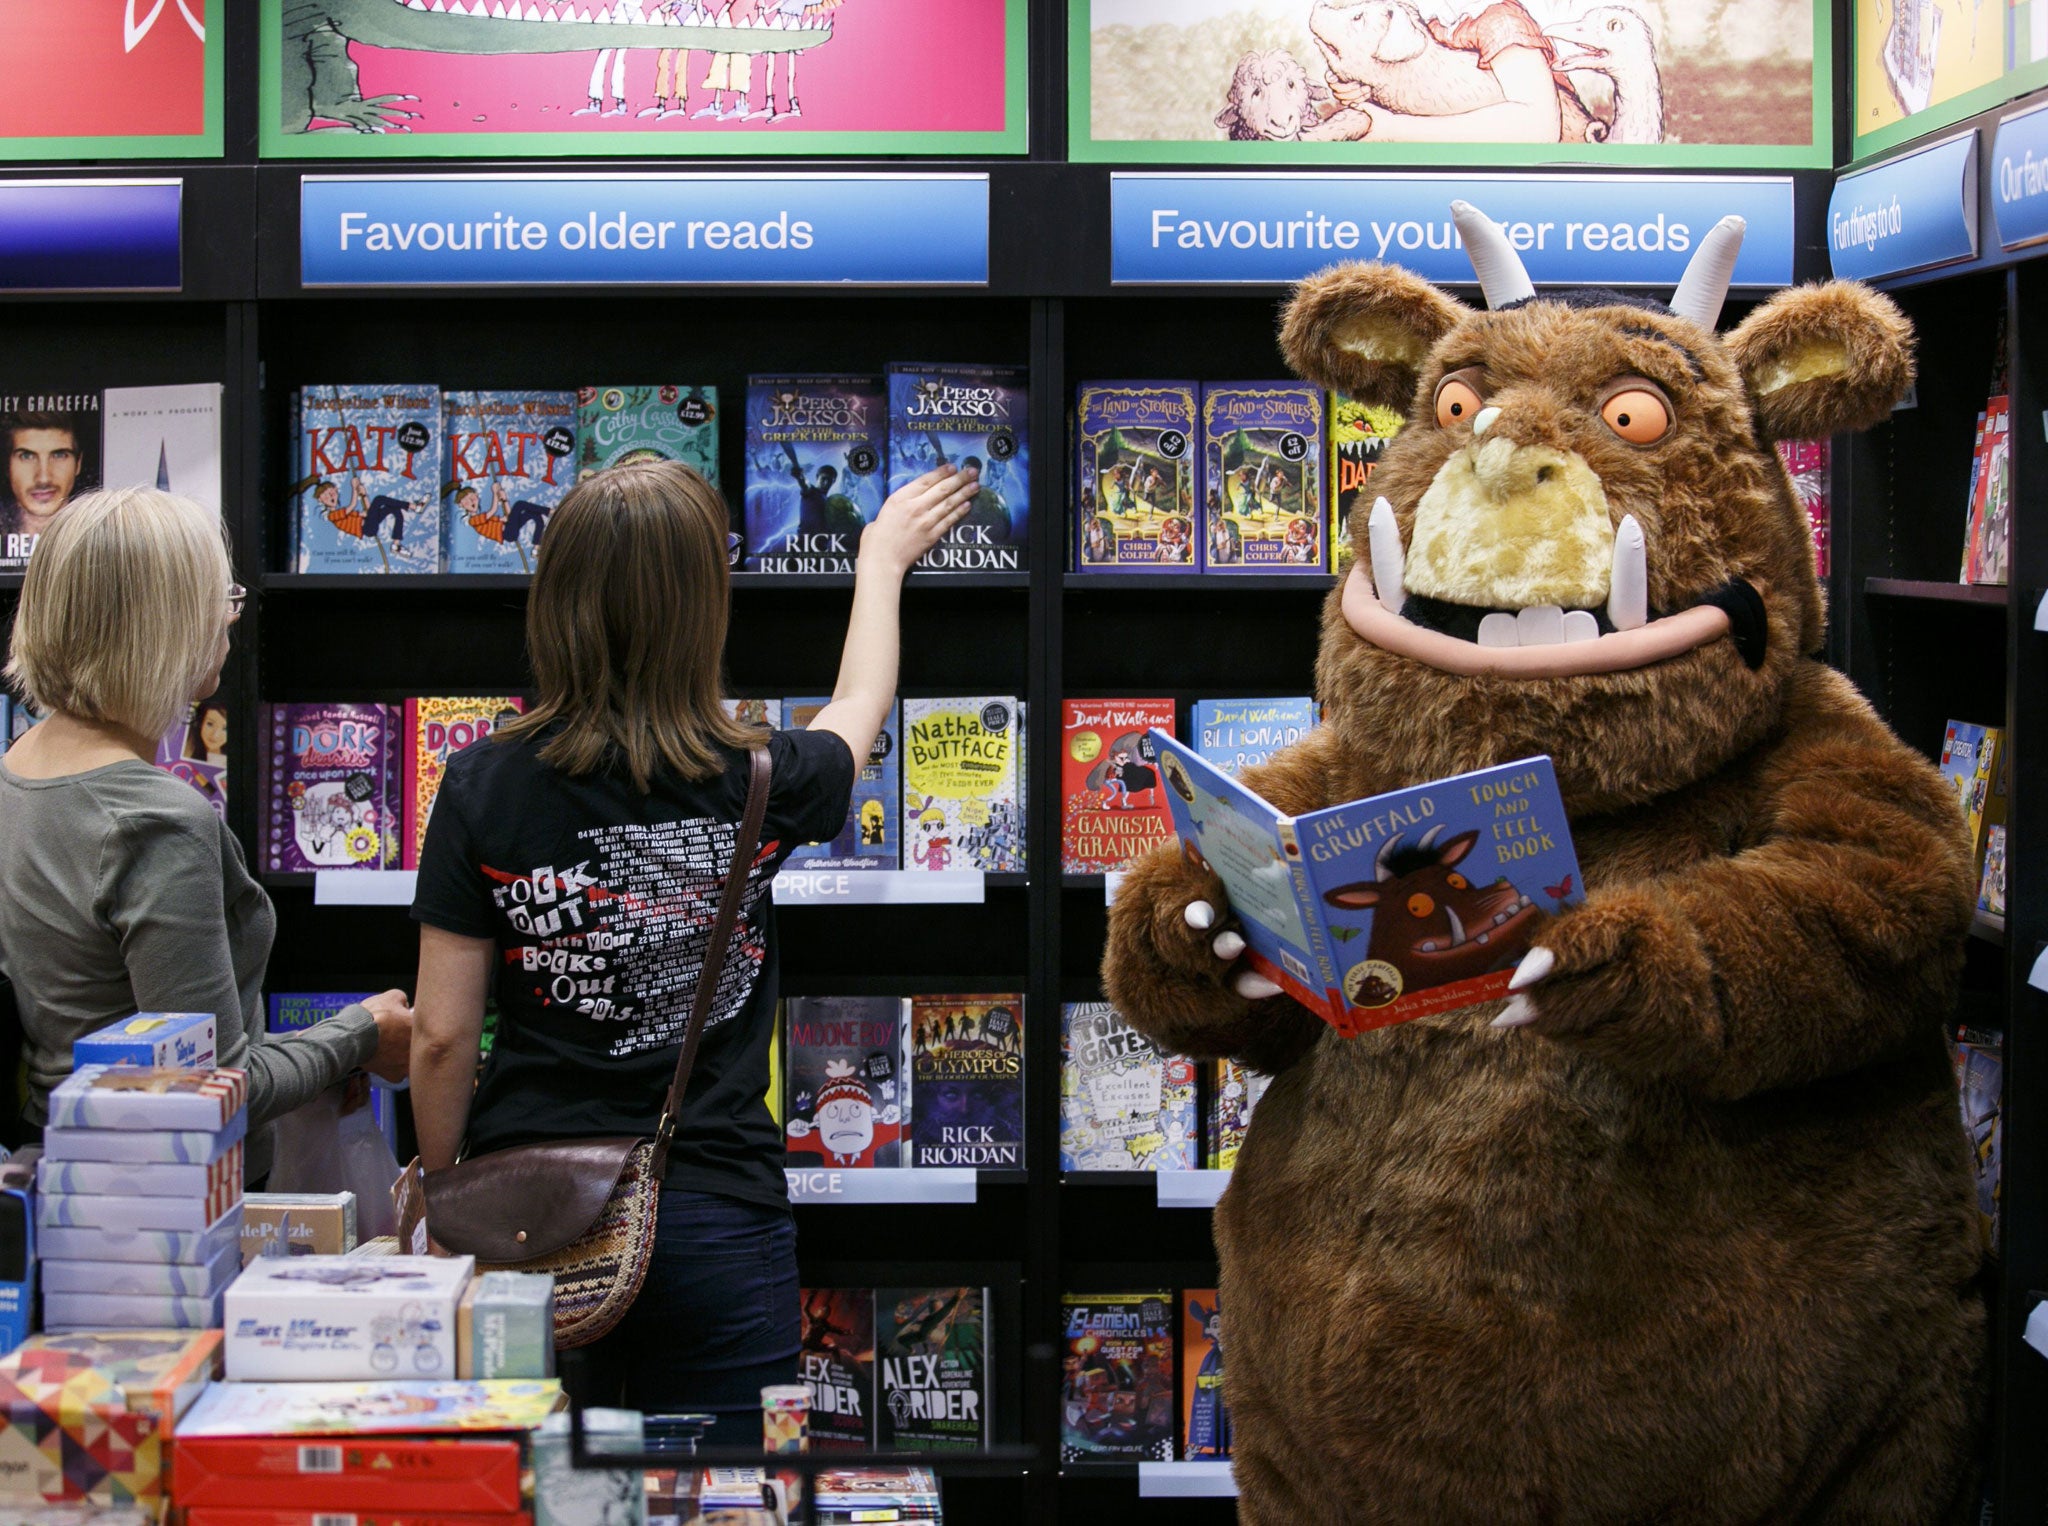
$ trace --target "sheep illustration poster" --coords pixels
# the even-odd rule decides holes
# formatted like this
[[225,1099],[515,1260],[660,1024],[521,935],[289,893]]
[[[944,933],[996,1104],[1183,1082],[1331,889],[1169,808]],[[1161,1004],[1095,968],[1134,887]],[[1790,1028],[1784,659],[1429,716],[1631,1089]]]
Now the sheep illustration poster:
[[223,151],[221,0],[74,0],[70,3],[17,3],[0,5],[0,58],[6,59],[6,90],[0,93],[0,160],[217,156]]
[[1362,164],[1508,164],[1569,162],[1780,168],[1827,165],[1831,148],[1830,7],[1826,0],[1078,0],[1070,9],[1069,153],[1092,161]]
[[261,147],[266,156],[306,158],[635,155],[739,156],[1025,152],[1026,0],[557,0],[290,0],[262,6]]

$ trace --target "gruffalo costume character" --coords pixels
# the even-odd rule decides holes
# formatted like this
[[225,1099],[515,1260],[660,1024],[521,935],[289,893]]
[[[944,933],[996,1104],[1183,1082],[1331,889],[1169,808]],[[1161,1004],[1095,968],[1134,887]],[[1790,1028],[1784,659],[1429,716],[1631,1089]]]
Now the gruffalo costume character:
[[1670,305],[1601,291],[1537,295],[1500,229],[1461,203],[1455,211],[1490,309],[1474,312],[1400,268],[1351,264],[1304,282],[1286,313],[1280,342],[1304,378],[1412,414],[1373,475],[1381,502],[1352,516],[1355,568],[1324,608],[1316,681],[1325,724],[1244,778],[1282,811],[1306,811],[1537,753],[1553,757],[1589,893],[1583,905],[1542,923],[1515,967],[1513,998],[1344,1038],[1241,963],[1220,881],[1169,843],[1133,866],[1112,909],[1104,979],[1119,1010],[1168,1050],[1239,1059],[1274,1076],[1216,1215],[1242,1519],[1249,1523],[1927,1523],[1965,1504],[1985,1342],[1966,1152],[1943,1044],[1972,904],[1969,852],[1952,795],[1841,676],[1818,662],[1824,614],[1804,517],[1771,442],[1872,426],[1910,382],[1910,330],[1887,299],[1848,283],[1783,291],[1725,337],[1714,332],[1742,229],[1730,218],[1705,238]]

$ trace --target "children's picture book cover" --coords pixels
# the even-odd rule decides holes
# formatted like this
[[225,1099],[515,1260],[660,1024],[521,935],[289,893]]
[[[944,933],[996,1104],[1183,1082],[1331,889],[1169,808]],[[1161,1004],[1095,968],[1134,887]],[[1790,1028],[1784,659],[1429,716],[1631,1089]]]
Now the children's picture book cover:
[[417,869],[431,813],[451,756],[484,739],[495,729],[523,712],[524,700],[517,696],[487,697],[408,697],[402,706],[405,737],[402,794],[404,821],[402,864],[405,869]]
[[0,392],[0,446],[4,446],[7,472],[6,494],[0,497],[0,571],[24,569],[38,537],[75,496],[101,485],[102,395],[98,392]]
[[1327,479],[1330,508],[1328,531],[1331,570],[1340,575],[1348,572],[1352,551],[1348,530],[1350,513],[1359,501],[1386,445],[1402,428],[1406,416],[1395,408],[1367,403],[1334,391],[1327,394],[1329,451]]
[[[799,845],[789,854],[788,866],[799,869],[892,870],[900,868],[900,723],[898,706],[892,704],[873,746],[856,771],[849,813],[838,835],[829,842]],[[781,700],[781,724],[791,730],[805,729],[830,700],[822,696]]]
[[920,1167],[970,1167],[988,1169],[1023,1168],[1023,998],[1020,992],[994,995],[921,995],[910,998],[913,1043],[911,1075],[916,1104],[912,1136],[913,1164]]
[[1221,573],[1318,573],[1327,572],[1322,475],[1323,394],[1310,384],[1286,382],[1204,383],[1202,400],[1204,569]]
[[879,1359],[878,1444],[881,1450],[925,1451],[980,1450],[991,1439],[989,1389],[990,1320],[988,1290],[976,1287],[897,1288],[877,1288],[875,1295]]
[[1998,745],[1998,729],[1951,719],[1947,724],[1937,767],[1955,790],[1974,852],[1981,855],[1984,812]]
[[896,1167],[908,1164],[903,1143],[912,1125],[907,1000],[894,997],[797,997],[786,1002],[786,1097],[784,1124],[787,1157],[791,1165],[821,1164],[833,1168]]
[[811,1389],[809,1436],[813,1450],[871,1450],[875,1443],[876,1382],[875,1377],[875,1303],[872,1289],[804,1289],[801,1293],[802,1328],[799,1376]]
[[191,499],[219,513],[222,509],[221,424],[222,386],[219,382],[105,389],[103,415],[103,486],[146,486]]
[[890,493],[943,464],[978,471],[980,487],[964,519],[916,564],[920,570],[943,572],[1016,572],[1030,569],[1030,463],[1027,373],[1024,367],[988,365],[894,364],[888,368]]
[[1303,739],[1318,722],[1315,700],[1306,696],[1277,698],[1224,698],[1195,700],[1191,717],[1191,743],[1196,751],[1220,771],[1234,778],[1243,768],[1268,761],[1275,753]]
[[1290,818],[1173,738],[1155,732],[1177,833],[1185,853],[1221,877],[1243,930],[1250,964],[1345,1035],[1505,996],[1512,971],[1551,916],[1584,900],[1584,889],[1551,761],[1538,756]]
[[444,394],[444,467],[441,484],[447,530],[446,571],[460,574],[531,573],[549,515],[576,482],[578,397],[571,391],[463,391]]
[[155,756],[155,765],[192,785],[224,821],[227,797],[229,715],[226,703],[217,697],[190,705],[184,717],[173,725],[159,741]]
[[745,421],[745,570],[787,574],[852,573],[863,529],[877,515],[887,494],[888,399],[882,377],[872,375],[750,376]]
[[1999,1248],[1999,1205],[2002,1194],[2001,1152],[2003,1043],[2000,1034],[1964,1027],[1952,1043],[1951,1056],[1956,1071],[1963,1126],[1972,1148],[1979,1221],[1986,1250],[1996,1255]]
[[428,574],[441,572],[443,540],[438,483],[441,466],[442,401],[433,384],[395,384],[311,385],[301,390],[296,481],[290,490],[296,506],[296,571],[309,574],[386,573]]
[[1185,1289],[1181,1295],[1182,1327],[1180,1366],[1183,1461],[1227,1459],[1231,1454],[1231,1421],[1223,1390],[1224,1348],[1220,1300],[1216,1289]]
[[1200,544],[1194,516],[1198,493],[1198,384],[1194,382],[1085,382],[1077,388],[1075,438],[1075,566],[1077,570],[1188,571],[1199,568]]
[[1173,1293],[1163,1291],[1063,1295],[1065,1346],[1062,1371],[1061,1454],[1062,1461],[1123,1459],[1173,1460],[1176,1406]]
[[1106,1002],[1064,1003],[1062,1010],[1061,1119],[1060,1169],[1064,1172],[1195,1170],[1196,1112],[1195,1061],[1163,1054]]
[[1978,909],[1994,915],[2005,916],[2007,909],[2006,883],[2007,877],[2006,827],[2000,823],[1987,826],[1985,855],[1978,896]]
[[901,703],[903,730],[902,868],[921,871],[978,870],[985,872],[1022,872],[1026,864],[1023,792],[1021,788],[1022,714],[1018,701],[1009,695],[954,698],[905,698]]
[[1092,874],[1120,870],[1131,860],[1174,834],[1161,785],[1157,754],[1148,734],[1153,727],[1171,733],[1176,726],[1176,706],[1172,699],[1069,699],[1062,702],[1062,871],[1073,874]]
[[2011,444],[2009,399],[2001,394],[1988,399],[1972,477],[1966,538],[1960,580],[1969,584],[2004,584],[2010,533],[2011,481]]
[[1245,1069],[1233,1060],[1226,1058],[1205,1062],[1208,1093],[1205,1108],[1205,1163],[1209,1169],[1233,1170],[1258,1100],[1262,1097],[1271,1078]]
[[402,712],[397,707],[371,703],[301,703],[270,706],[265,754],[265,868],[272,872],[301,872],[322,869],[378,869],[398,867]]

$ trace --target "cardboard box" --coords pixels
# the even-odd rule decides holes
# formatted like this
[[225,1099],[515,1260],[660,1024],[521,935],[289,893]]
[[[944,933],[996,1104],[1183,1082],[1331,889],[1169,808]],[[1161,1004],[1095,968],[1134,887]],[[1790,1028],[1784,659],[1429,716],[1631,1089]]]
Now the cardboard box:
[[458,1302],[474,1271],[473,1257],[410,1257],[287,1256],[257,1258],[226,1291],[226,1368],[235,1381],[442,1379],[456,1374],[455,1328]]
[[430,1435],[459,1433],[532,1431],[565,1403],[561,1384],[555,1380],[441,1381],[392,1380],[369,1382],[221,1382],[207,1390],[179,1430],[182,1435],[242,1438],[300,1436]]
[[73,1041],[73,1066],[128,1064],[144,1068],[212,1071],[216,1063],[216,1019],[213,1013],[141,1013]]
[[203,1330],[220,1327],[222,1293],[188,1297],[160,1295],[118,1295],[83,1293],[52,1293],[46,1290],[43,1299],[43,1323],[47,1331],[57,1332],[111,1328],[171,1330]]
[[189,1509],[217,1506],[380,1512],[419,1511],[515,1514],[520,1510],[521,1445],[513,1440],[340,1436],[328,1438],[284,1437],[209,1437],[186,1434],[175,1446],[179,1504]]
[[0,1384],[0,1496],[35,1497],[53,1501],[84,1500],[116,1505],[158,1500],[163,1492],[163,1444],[155,1416],[130,1412],[124,1391],[81,1354],[46,1348],[13,1356]]
[[230,1185],[223,1184],[212,1196],[199,1198],[120,1196],[42,1192],[37,1199],[38,1227],[45,1230],[56,1228],[93,1228],[172,1231],[193,1234],[209,1231],[241,1206],[241,1184],[238,1178]]
[[554,1376],[553,1307],[553,1277],[547,1274],[492,1272],[477,1275],[464,1293],[457,1313],[458,1376],[473,1379],[542,1378]]
[[170,1197],[230,1203],[240,1195],[244,1161],[242,1145],[231,1146],[210,1164],[142,1163],[97,1161],[41,1161],[38,1188],[44,1195],[67,1194],[127,1197]]
[[214,1132],[130,1131],[95,1128],[51,1128],[44,1130],[43,1155],[46,1160],[210,1165],[246,1137],[247,1114],[237,1113],[222,1129]]
[[210,1297],[222,1291],[240,1270],[242,1262],[237,1244],[223,1244],[208,1263],[195,1266],[175,1263],[108,1260],[44,1260],[39,1271],[46,1294],[91,1294],[126,1297]]
[[31,1145],[0,1164],[0,1349],[10,1349],[22,1343],[32,1328],[38,1266],[38,1239],[34,1185],[37,1169],[37,1151]]
[[174,1434],[178,1423],[219,1372],[222,1338],[218,1329],[193,1332],[133,1330],[38,1334],[0,1360],[0,1377],[12,1378],[21,1365],[39,1360],[36,1353],[53,1352],[86,1362],[122,1391],[129,1412],[153,1417],[162,1436]]
[[269,1252],[281,1240],[291,1255],[346,1255],[357,1247],[356,1197],[352,1191],[334,1194],[249,1194],[245,1196],[241,1253],[244,1265]]
[[239,1245],[243,1213],[239,1205],[217,1223],[199,1232],[111,1229],[91,1227],[52,1227],[39,1230],[39,1249],[43,1260],[117,1261],[198,1266],[209,1264],[224,1244]]
[[246,1106],[246,1075],[238,1069],[170,1070],[125,1066],[88,1065],[78,1069],[49,1093],[47,1128],[105,1128],[122,1130],[220,1132]]

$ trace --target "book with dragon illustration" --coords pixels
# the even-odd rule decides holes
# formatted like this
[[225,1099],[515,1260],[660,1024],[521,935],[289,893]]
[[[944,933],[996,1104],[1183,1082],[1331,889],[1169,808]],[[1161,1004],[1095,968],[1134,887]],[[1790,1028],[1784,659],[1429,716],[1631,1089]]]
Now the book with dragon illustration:
[[1322,573],[1328,570],[1322,478],[1323,393],[1305,382],[1204,383],[1202,398],[1203,570],[1224,573]]
[[310,385],[301,390],[294,495],[296,507],[296,571],[303,573],[439,573],[442,569],[443,536],[439,487],[442,464],[442,400],[438,388],[430,384]]
[[863,529],[879,511],[887,493],[888,398],[882,378],[872,375],[750,376],[745,421],[745,570],[775,573],[852,573]]
[[884,1288],[875,1290],[878,1382],[878,1446],[883,1450],[921,1451],[980,1450],[990,1441],[990,1302],[987,1290],[979,1287]]
[[957,698],[907,698],[902,701],[902,868],[921,871],[958,869],[1019,873],[1025,868],[1024,815],[1021,781],[1023,719],[1019,703],[1009,695]]
[[1061,1400],[1061,1458],[1066,1461],[1125,1459],[1172,1460],[1178,1397],[1175,1381],[1174,1296],[1163,1291],[1064,1295],[1064,1346]]
[[404,735],[402,802],[405,820],[402,857],[404,869],[416,869],[434,804],[451,756],[488,736],[493,729],[523,711],[524,701],[516,696],[489,697],[415,697],[403,701]]
[[898,997],[796,997],[786,1002],[784,1127],[787,1159],[792,1166],[819,1164],[836,1168],[907,1166],[905,1144],[912,1127],[908,1002]]
[[1066,1003],[1062,1009],[1061,1118],[1060,1167],[1062,1171],[1148,1171],[1196,1169],[1196,1062],[1163,1053],[1106,1002]]
[[966,515],[917,565],[922,570],[942,572],[1018,572],[1030,568],[1030,464],[1027,371],[1017,366],[892,364],[888,369],[889,429],[888,489],[892,492],[942,464],[977,470],[981,487]]
[[1191,571],[1199,568],[1200,540],[1194,523],[1198,484],[1198,384],[1193,382],[1085,382],[1077,389],[1075,440],[1075,567],[1080,571]]
[[301,703],[270,706],[263,754],[265,811],[263,864],[270,872],[397,868],[400,854],[399,810],[402,715],[398,707],[371,703]]
[[1318,722],[1315,700],[1303,696],[1280,698],[1224,698],[1195,700],[1191,714],[1190,743],[1199,753],[1221,771],[1234,777],[1245,767],[1265,762],[1279,751],[1303,739]]
[[1023,996],[1019,993],[989,995],[919,995],[911,998],[912,1083],[917,1103],[912,1130],[912,1164],[921,1167],[972,1167],[982,1169],[1021,1169],[1023,1165]]
[[1327,465],[1327,490],[1330,506],[1328,531],[1331,570],[1341,576],[1349,571],[1352,549],[1348,534],[1350,512],[1362,500],[1370,507],[1365,488],[1388,441],[1401,430],[1406,416],[1397,408],[1367,403],[1334,391],[1327,394],[1329,459]]
[[801,1291],[802,1329],[799,1377],[811,1390],[808,1432],[813,1450],[871,1450],[875,1441],[875,1304],[871,1288],[806,1288]]
[[451,573],[531,573],[548,517],[577,480],[577,394],[567,391],[477,391],[444,393],[444,466],[439,490],[446,506],[446,570]]
[[[891,870],[901,868],[900,845],[899,710],[893,704],[866,758],[857,767],[848,814],[838,835],[829,841],[797,846],[788,857],[789,868],[804,869]],[[781,724],[792,730],[805,729],[829,701],[826,697],[788,698],[781,702]]]
[[1248,963],[1345,1035],[1504,997],[1514,968],[1551,917],[1584,899],[1582,879],[1550,759],[1538,756],[1296,816],[1287,816],[1189,748],[1156,731],[1173,819],[1185,853],[1221,878],[1246,941]]
[[1173,699],[1070,699],[1063,701],[1062,766],[1062,870],[1069,874],[1088,874],[1121,870],[1128,862],[1174,834],[1158,771],[1158,758],[1148,734],[1153,727],[1171,732],[1176,721]]

